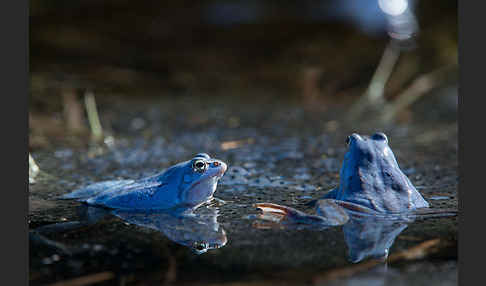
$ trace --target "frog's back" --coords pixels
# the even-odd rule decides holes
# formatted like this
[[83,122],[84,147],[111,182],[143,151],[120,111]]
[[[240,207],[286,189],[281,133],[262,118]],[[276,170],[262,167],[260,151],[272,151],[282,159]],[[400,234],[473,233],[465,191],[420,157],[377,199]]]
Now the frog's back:
[[[177,202],[176,198],[170,198],[176,192],[170,192],[167,184],[162,183],[155,181],[150,182],[145,182],[141,183],[135,182],[127,186],[99,194],[99,195],[82,200],[91,205],[95,205],[118,209],[165,209],[170,207]],[[161,199],[160,193],[165,195]]]
[[159,174],[146,178],[138,180],[115,180],[99,182],[76,190],[63,196],[62,199],[76,199],[87,204],[117,209],[162,209],[171,208],[174,204],[178,203],[177,180],[179,166],[176,165]]
[[60,199],[77,199],[82,201],[91,197],[95,197],[103,192],[110,191],[114,192],[121,189],[126,186],[131,184],[135,182],[134,180],[110,180],[108,181],[98,182],[75,190],[67,194],[62,195]]

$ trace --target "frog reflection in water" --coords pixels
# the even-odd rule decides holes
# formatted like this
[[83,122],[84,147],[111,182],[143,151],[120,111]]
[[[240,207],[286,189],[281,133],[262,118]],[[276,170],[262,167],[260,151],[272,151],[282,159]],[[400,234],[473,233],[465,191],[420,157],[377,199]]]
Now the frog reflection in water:
[[77,209],[79,220],[75,221],[56,223],[42,226],[30,231],[30,236],[31,242],[40,243],[50,248],[54,248],[63,253],[69,253],[69,247],[43,237],[52,233],[60,233],[68,231],[79,230],[87,226],[91,226],[101,222],[105,218],[109,218],[115,216],[130,224],[144,228],[148,228],[164,234],[168,239],[178,244],[188,247],[197,254],[201,254],[213,249],[224,247],[228,240],[225,231],[221,226],[217,220],[218,214],[218,209],[213,207],[202,208],[198,209],[197,213],[187,212],[183,214],[165,211],[129,210],[100,208],[88,205],[80,205]]
[[[354,262],[358,261],[367,256],[386,256],[388,249],[397,235],[405,228],[406,224],[396,224],[397,219],[378,219],[385,216],[405,214],[420,208],[426,208],[430,206],[415,188],[405,174],[401,171],[393,153],[388,144],[387,136],[382,133],[376,133],[371,136],[361,136],[354,133],[346,139],[347,150],[340,173],[340,185],[323,196],[316,204],[317,215],[310,215],[289,207],[268,203],[259,203],[254,205],[264,213],[259,218],[290,224],[305,224],[325,226],[344,225],[345,236]],[[360,250],[368,253],[359,253]]]
[[224,230],[217,221],[218,210],[214,208],[203,208],[202,211],[195,214],[180,216],[165,212],[139,212],[119,210],[114,210],[113,213],[116,216],[129,223],[161,232],[172,241],[190,248],[197,254],[205,253],[209,250],[223,247],[227,242],[227,237]]
[[101,206],[113,209],[132,210],[163,210],[179,208],[182,209],[194,209],[206,202],[212,199],[219,180],[224,174],[227,169],[227,165],[223,162],[219,160],[211,158],[208,154],[200,153],[191,160],[179,163],[158,174],[150,177],[137,180],[119,180],[99,182],[77,190],[63,196],[62,199],[76,199],[89,205]]

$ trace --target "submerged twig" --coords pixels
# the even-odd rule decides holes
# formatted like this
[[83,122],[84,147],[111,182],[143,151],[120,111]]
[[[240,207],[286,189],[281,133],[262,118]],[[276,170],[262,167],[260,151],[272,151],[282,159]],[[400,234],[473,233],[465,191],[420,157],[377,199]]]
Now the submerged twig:
[[113,272],[109,271],[104,271],[106,272],[102,272],[94,274],[87,275],[80,277],[72,279],[61,281],[50,285],[53,286],[61,286],[59,285],[68,286],[75,286],[90,285],[113,279],[115,278],[115,274]]
[[[318,285],[323,284],[324,281],[347,277],[354,275],[354,274],[368,270],[376,266],[384,263],[384,261],[380,259],[373,259],[351,266],[329,271],[325,273],[318,275],[313,278],[313,284]],[[392,263],[397,261],[408,260],[415,260],[424,258],[427,255],[436,247],[438,246],[441,241],[439,238],[428,240],[403,251],[390,255],[386,262]]]

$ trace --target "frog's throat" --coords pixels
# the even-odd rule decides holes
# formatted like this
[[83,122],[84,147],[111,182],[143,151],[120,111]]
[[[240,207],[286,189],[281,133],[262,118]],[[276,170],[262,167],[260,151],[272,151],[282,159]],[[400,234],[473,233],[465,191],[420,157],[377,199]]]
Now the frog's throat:
[[[186,203],[192,203],[199,204],[211,198],[216,188],[213,185],[217,184],[217,180],[219,180],[219,175],[218,177],[216,172],[215,174],[206,176],[195,182],[194,182],[183,191],[180,196],[180,201]],[[209,181],[216,180],[214,183]],[[207,186],[202,186],[203,184],[207,184]]]
[[219,179],[224,173],[224,169],[222,169],[214,173],[204,176],[203,176],[198,180],[197,181],[192,183],[191,185],[186,188],[186,192],[196,187],[201,184],[201,183],[206,182],[214,178],[216,178],[216,180],[220,180]]

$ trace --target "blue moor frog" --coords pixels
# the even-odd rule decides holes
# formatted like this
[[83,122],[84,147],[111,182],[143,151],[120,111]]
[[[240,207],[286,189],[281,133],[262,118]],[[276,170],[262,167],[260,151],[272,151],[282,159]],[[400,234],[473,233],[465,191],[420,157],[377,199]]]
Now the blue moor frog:
[[272,213],[287,221],[304,223],[318,222],[322,224],[333,225],[344,224],[348,219],[347,215],[339,207],[343,207],[348,210],[371,214],[384,214],[405,213],[420,208],[430,207],[429,205],[401,170],[392,151],[389,146],[387,136],[383,133],[378,132],[370,136],[361,136],[355,133],[347,137],[346,142],[348,149],[344,159],[340,173],[340,184],[317,201],[317,210],[318,216],[310,216],[291,208],[268,203],[256,204],[256,207],[268,213]]
[[[345,156],[340,173],[340,185],[326,194],[316,202],[316,209],[317,215],[311,215],[292,208],[270,203],[261,203],[254,205],[264,212],[258,218],[274,222],[293,225],[300,224],[323,227],[343,225],[343,230],[351,261],[358,262],[370,256],[387,258],[389,249],[398,235],[407,227],[406,223],[413,220],[413,216],[408,216],[414,209],[430,207],[401,170],[389,145],[386,135],[382,133],[376,133],[371,136],[361,136],[355,133],[347,137],[346,143],[348,150]],[[260,224],[253,224],[258,228]]]
[[347,137],[346,144],[348,147],[348,151],[345,156],[340,173],[340,185],[328,193],[323,198],[333,199],[347,202],[359,205],[381,213],[396,213],[430,206],[423,198],[400,168],[392,151],[388,144],[387,136],[383,133],[378,132],[369,137],[367,136],[361,136],[355,133]]
[[176,208],[189,209],[195,209],[200,205],[212,199],[219,180],[224,174],[227,169],[227,165],[223,162],[219,160],[211,158],[208,154],[200,153],[191,160],[179,163],[156,175],[138,180],[119,180],[99,182],[77,190],[63,196],[64,199],[77,199],[90,205],[95,205],[115,209],[138,210],[164,210]]

